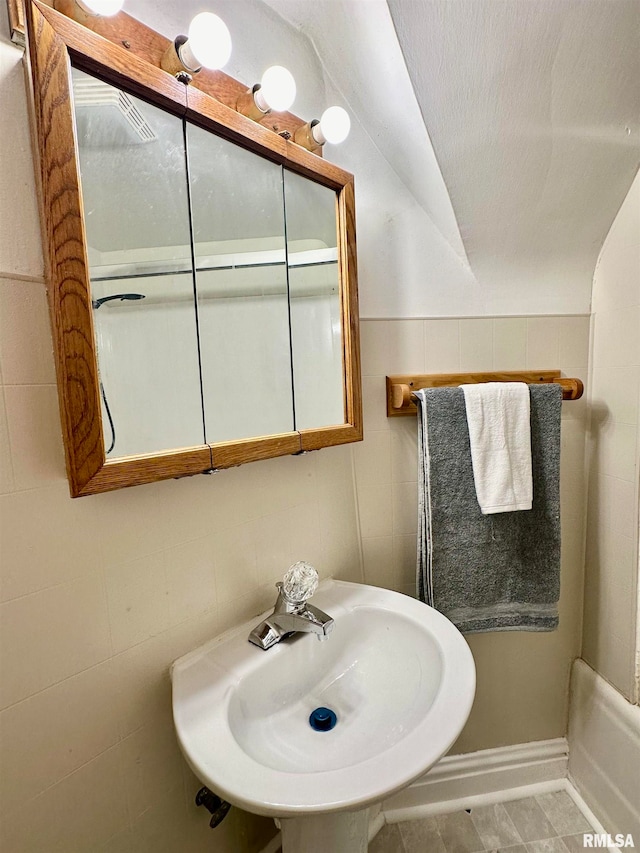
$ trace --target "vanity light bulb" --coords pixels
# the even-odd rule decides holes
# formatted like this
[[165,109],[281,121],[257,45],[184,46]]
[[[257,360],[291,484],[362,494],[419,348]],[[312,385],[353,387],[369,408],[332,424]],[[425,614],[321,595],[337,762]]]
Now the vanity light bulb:
[[89,14],[108,17],[117,14],[122,8],[124,4],[124,0],[80,0],[79,5],[84,8]]
[[285,67],[275,65],[269,68],[264,73],[261,80],[261,86],[255,93],[256,104],[265,112],[270,109],[276,111],[285,111],[289,109],[295,100],[296,92],[296,85],[293,76]]
[[201,66],[211,70],[221,69],[229,60],[232,48],[231,36],[227,27],[220,17],[212,13],[203,12],[196,15],[189,25],[187,42],[181,47],[181,56],[187,67],[196,69]]
[[325,110],[321,117],[318,127],[323,140],[332,144],[339,144],[345,140],[349,134],[351,125],[349,114],[342,107],[336,106],[332,106]]

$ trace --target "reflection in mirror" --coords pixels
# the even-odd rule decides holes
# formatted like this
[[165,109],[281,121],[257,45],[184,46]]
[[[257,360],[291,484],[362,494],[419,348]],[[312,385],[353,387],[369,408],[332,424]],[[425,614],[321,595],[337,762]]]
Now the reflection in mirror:
[[337,238],[337,197],[334,191],[285,169],[284,178],[288,267],[291,316],[291,330],[296,428],[301,430],[345,423],[343,345]]
[[183,125],[182,120],[73,68],[73,92],[96,342],[102,401],[103,441],[109,458],[152,453],[177,447],[188,447],[204,444],[190,241],[189,214]]
[[198,127],[187,124],[187,136],[204,405],[207,441],[211,443],[289,432],[296,428],[293,414],[289,314],[283,204],[282,167]]

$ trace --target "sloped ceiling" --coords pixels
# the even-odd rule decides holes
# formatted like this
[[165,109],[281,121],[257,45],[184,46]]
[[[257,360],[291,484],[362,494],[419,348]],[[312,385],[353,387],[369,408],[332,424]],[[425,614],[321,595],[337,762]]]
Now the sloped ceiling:
[[[640,2],[632,0],[362,0],[264,0],[308,36],[314,45],[321,61],[381,151],[452,246],[460,254],[459,236],[476,279],[499,305],[515,287],[532,294],[529,305],[535,310],[535,291],[550,307],[559,292],[573,291],[574,301],[557,298],[558,305],[588,306],[593,272],[600,248],[640,163]],[[443,177],[457,226],[437,183]]]
[[533,285],[557,275],[557,285],[584,275],[590,283],[599,251],[610,226],[630,186],[639,163],[640,77],[640,3],[636,0],[515,0],[425,0],[421,2],[389,0],[389,6],[414,89],[451,197],[470,264],[481,282],[510,270],[521,276],[525,269]]
[[[355,172],[360,194],[359,234],[368,238],[362,299],[371,316],[492,313],[583,312],[589,310],[593,274],[598,253],[640,164],[640,0],[260,0],[211,0],[235,34],[231,74],[251,83],[269,63],[282,62],[306,80],[294,109],[310,119],[336,91],[357,120],[359,138],[343,153],[334,148],[328,155]],[[203,0],[159,4],[150,0],[126,0],[131,12],[169,35],[186,28],[191,15],[203,7]],[[376,167],[386,178],[376,200]],[[384,267],[380,256],[395,253],[394,267]],[[387,281],[397,279],[397,293],[390,297],[383,270]],[[383,248],[379,237],[382,233],[393,246]],[[305,38],[291,39],[292,28]],[[416,216],[407,200],[415,200]]]

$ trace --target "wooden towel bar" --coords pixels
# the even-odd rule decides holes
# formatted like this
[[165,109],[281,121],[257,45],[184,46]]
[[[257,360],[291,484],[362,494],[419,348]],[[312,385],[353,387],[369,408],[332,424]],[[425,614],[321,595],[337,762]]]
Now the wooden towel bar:
[[413,415],[418,411],[413,398],[413,392],[424,388],[443,387],[453,387],[465,384],[488,382],[525,382],[529,384],[538,384],[553,383],[561,385],[563,392],[563,400],[577,400],[583,395],[583,382],[576,378],[563,378],[558,370],[542,370],[540,371],[471,373],[419,375],[395,375],[386,377],[387,395],[387,417]]

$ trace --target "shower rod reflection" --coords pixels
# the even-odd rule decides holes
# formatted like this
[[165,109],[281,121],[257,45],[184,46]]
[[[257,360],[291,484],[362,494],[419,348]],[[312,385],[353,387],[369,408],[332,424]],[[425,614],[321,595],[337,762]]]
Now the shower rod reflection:
[[[138,293],[120,293],[92,300],[92,306],[95,311],[104,304],[115,300],[126,301],[134,301],[144,299],[146,295]],[[105,450],[107,456],[113,451],[116,440],[116,431],[115,426],[102,379],[99,382],[101,395],[111,432],[111,440],[109,448]]]
[[138,293],[122,293],[103,297],[101,298],[92,300],[92,305],[93,309],[98,309],[105,303],[116,300],[125,301],[132,301],[144,299],[146,295]]

